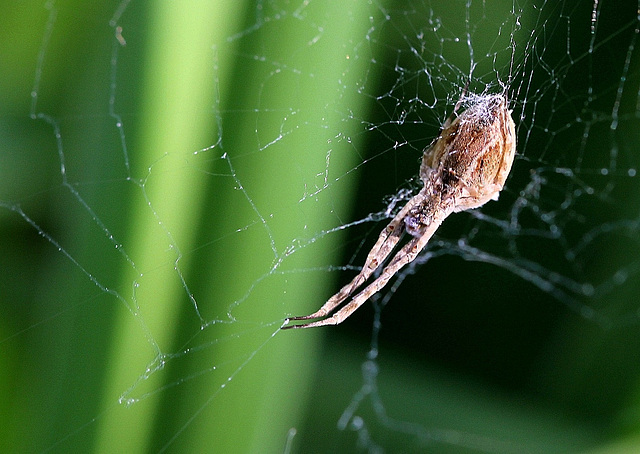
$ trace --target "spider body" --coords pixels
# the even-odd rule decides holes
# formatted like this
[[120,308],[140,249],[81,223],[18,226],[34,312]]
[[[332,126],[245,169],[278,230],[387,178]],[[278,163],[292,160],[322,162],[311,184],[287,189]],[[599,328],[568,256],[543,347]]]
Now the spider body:
[[[370,252],[360,273],[314,313],[306,316],[294,317],[289,320],[308,320],[326,317],[363,285],[391,254],[405,231],[412,237],[389,262],[374,281],[354,296],[351,301],[327,318],[307,323],[284,326],[284,329],[313,327],[339,324],[374,294],[383,288],[394,274],[407,264],[414,260],[446,217],[451,213],[479,207],[491,200],[497,200],[512,166],[516,148],[515,126],[508,107],[506,98],[499,93],[480,97],[455,119],[451,117],[446,121],[438,138],[424,151],[420,171],[423,188],[400,211],[381,233],[376,243]],[[454,115],[461,102],[461,98],[454,110]]]

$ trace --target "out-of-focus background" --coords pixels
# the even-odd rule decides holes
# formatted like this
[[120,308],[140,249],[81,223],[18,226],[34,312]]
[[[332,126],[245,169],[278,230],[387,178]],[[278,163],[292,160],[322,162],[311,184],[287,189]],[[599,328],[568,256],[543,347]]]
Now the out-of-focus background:
[[[581,452],[635,452],[640,446],[639,184],[638,5],[632,2],[516,1],[282,1],[84,2],[20,1],[2,6],[0,17],[0,378],[0,451],[5,452]],[[280,331],[286,317],[312,312],[356,274],[381,229],[420,185],[417,177],[422,151],[437,135],[468,83],[468,95],[504,92],[509,98],[518,135],[518,157],[499,201],[447,220],[420,258],[340,326],[309,330]]]

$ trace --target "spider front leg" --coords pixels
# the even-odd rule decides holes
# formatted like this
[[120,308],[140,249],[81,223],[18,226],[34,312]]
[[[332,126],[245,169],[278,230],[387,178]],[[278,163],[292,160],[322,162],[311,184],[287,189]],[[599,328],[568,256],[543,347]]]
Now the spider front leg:
[[[414,237],[398,252],[384,269],[380,276],[359,293],[347,304],[330,317],[325,319],[303,324],[286,326],[284,329],[317,327],[331,325],[337,325],[346,319],[372,296],[386,286],[390,279],[402,268],[413,261],[425,246],[446,217],[453,211],[453,205],[443,205],[434,215],[429,225],[423,225],[419,232],[419,236]],[[343,289],[350,288],[349,294],[356,288],[351,285],[361,276],[359,274],[355,279],[327,302],[315,315],[321,312],[324,307],[335,297],[342,294]],[[316,316],[297,317],[290,320],[303,320],[322,317],[327,313]],[[400,220],[404,222],[406,214],[404,208],[400,213],[405,213]],[[392,251],[393,245],[385,254],[385,258]],[[397,222],[398,216],[392,221]],[[369,256],[370,259],[376,247]],[[341,303],[348,295],[343,297]],[[397,244],[397,238],[393,244]],[[372,270],[367,276],[371,276]],[[379,251],[384,249],[380,246]],[[331,309],[338,305],[336,303]]]
[[[293,317],[288,320],[305,320],[324,317],[329,314],[338,306],[348,298],[355,290],[361,286],[386,259],[395,247],[404,231],[404,219],[411,209],[421,200],[421,196],[414,196],[403,208],[385,228],[380,234],[378,240],[369,253],[362,269],[356,277],[328,300],[319,310],[310,315]],[[300,327],[315,326],[314,324],[305,324],[303,325],[291,325],[284,328],[285,329]]]
[[[304,324],[286,326],[285,329],[296,328],[305,328],[316,327],[339,324],[347,318],[373,295],[383,288],[394,274],[402,267],[413,260],[424,246],[420,246],[420,238],[413,238],[410,242],[405,245],[396,255],[391,262],[382,272],[380,276],[359,293],[347,304],[330,317],[317,321]],[[300,320],[305,318],[296,317],[290,320]]]
[[339,324],[347,318],[365,302],[372,296],[386,286],[390,279],[394,275],[402,268],[413,261],[426,245],[442,222],[452,211],[452,207],[443,207],[439,214],[435,216],[433,220],[429,225],[423,226],[419,237],[412,238],[393,258],[389,264],[385,267],[380,276],[359,293],[347,304],[330,317],[322,320],[304,324],[287,326],[286,328],[305,328],[316,327]]
[[[381,233],[376,244],[369,253],[366,261],[360,273],[356,276],[338,292],[328,299],[324,305],[317,311],[309,315],[293,317],[289,320],[304,320],[324,317],[331,312],[346,299],[371,276],[371,275],[386,258],[397,243],[402,233],[402,225],[403,219],[396,216]],[[289,326],[285,328],[291,328],[295,326]]]

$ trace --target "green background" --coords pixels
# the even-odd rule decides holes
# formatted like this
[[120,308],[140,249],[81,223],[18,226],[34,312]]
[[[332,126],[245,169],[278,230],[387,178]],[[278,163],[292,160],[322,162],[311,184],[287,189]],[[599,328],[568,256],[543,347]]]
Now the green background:
[[[117,20],[127,44],[121,47],[109,22],[119,5],[109,2],[23,2],[4,7],[0,20],[0,206],[0,304],[0,451],[9,452],[347,452],[379,446],[390,452],[631,452],[638,448],[640,345],[638,315],[638,184],[625,170],[638,167],[637,57],[633,51],[636,6],[632,2],[600,3],[595,52],[589,53],[591,5],[558,2],[524,5],[513,54],[510,49],[511,2],[463,4],[385,2],[393,20],[385,22],[381,10],[365,2],[311,2],[308,6],[227,1],[133,2]],[[525,209],[518,228],[502,230],[465,213],[448,219],[431,250],[434,259],[416,268],[393,293],[381,293],[376,314],[368,303],[341,326],[310,331],[277,331],[285,317],[312,311],[355,273],[336,267],[361,264],[385,219],[322,233],[384,209],[384,200],[416,175],[420,154],[453,107],[468,74],[469,49],[450,40],[470,32],[478,64],[470,88],[477,90],[508,76],[511,56],[516,62],[510,87],[521,153],[501,200],[482,212],[506,220],[521,196],[554,219],[546,226]],[[435,78],[429,82],[409,50],[431,6],[445,27],[426,37],[425,65]],[[411,110],[403,128],[390,123],[418,92],[426,104],[445,98],[448,103]],[[456,242],[462,236],[488,255],[510,259],[511,267],[496,266]],[[552,292],[512,271],[537,269],[526,260],[540,264],[539,274],[554,284]],[[340,431],[341,414],[358,395],[364,398],[353,419]],[[34,111],[31,94],[37,67],[43,69]],[[594,294],[564,286],[571,282],[595,284]],[[549,225],[562,229],[560,239],[526,232],[549,232]],[[397,88],[399,65],[410,71]],[[52,10],[57,13],[48,39],[47,25]],[[619,129],[609,128],[618,105]],[[406,140],[410,145],[393,150],[393,140]],[[382,326],[372,334],[372,320],[379,315]],[[536,197],[531,183],[540,179],[542,190]],[[623,74],[628,79],[620,98],[617,93]],[[160,368],[143,380],[145,367]],[[62,173],[58,151],[63,151],[66,169]],[[464,28],[467,11],[474,29]],[[481,224],[485,235],[470,233]],[[140,400],[126,406],[119,398]],[[578,251],[572,260],[561,252]]]

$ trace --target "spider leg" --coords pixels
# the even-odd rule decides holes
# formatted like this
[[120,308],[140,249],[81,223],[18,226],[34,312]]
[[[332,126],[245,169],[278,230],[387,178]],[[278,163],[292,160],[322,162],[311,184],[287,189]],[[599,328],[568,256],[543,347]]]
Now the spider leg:
[[[404,231],[404,220],[406,216],[413,207],[424,199],[422,192],[410,200],[383,230],[369,253],[362,269],[358,275],[338,292],[326,301],[319,310],[309,315],[293,317],[288,320],[306,320],[324,317],[330,313],[350,296],[355,290],[361,286],[386,259],[393,250],[398,242]],[[289,326],[284,328],[286,329],[294,326]]]
[[403,209],[385,228],[380,234],[378,240],[369,253],[362,269],[358,275],[338,292],[334,295],[317,311],[310,315],[293,317],[289,320],[304,320],[324,317],[331,312],[346,299],[359,287],[363,284],[387,257],[391,252],[399,240],[403,232],[402,224],[405,216]]
[[[372,296],[386,286],[390,279],[394,275],[402,268],[413,261],[425,246],[446,217],[452,212],[452,207],[448,207],[443,209],[439,215],[429,225],[424,228],[420,237],[415,237],[408,242],[393,258],[389,264],[385,267],[380,276],[359,293],[347,304],[330,317],[320,320],[303,324],[286,326],[284,329],[296,328],[306,328],[340,324]],[[292,320],[303,320],[308,318],[296,318],[289,319]]]
[[304,324],[287,326],[286,328],[306,328],[340,324],[373,295],[382,289],[396,272],[404,266],[414,260],[417,255],[426,244],[426,241],[421,241],[423,237],[420,238],[414,238],[401,249],[394,257],[387,267],[385,267],[380,276],[359,293],[347,304],[330,317],[320,320]]

